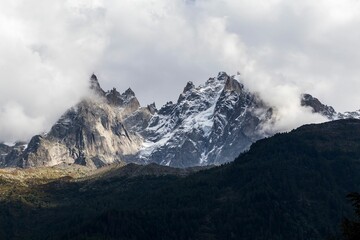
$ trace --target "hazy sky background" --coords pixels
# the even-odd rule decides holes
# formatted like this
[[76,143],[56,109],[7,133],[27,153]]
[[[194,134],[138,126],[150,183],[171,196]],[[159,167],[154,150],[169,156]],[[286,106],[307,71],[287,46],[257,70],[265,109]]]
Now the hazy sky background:
[[47,130],[67,108],[75,104],[86,92],[87,81],[93,71],[97,74],[105,91],[115,86],[121,92],[131,86],[143,106],[155,101],[158,107],[170,100],[176,100],[188,80],[198,85],[222,70],[234,75],[239,70],[242,74],[241,79],[250,90],[257,91],[268,103],[279,106],[283,124],[279,129],[288,129],[306,122],[315,121],[308,111],[299,108],[298,94],[308,92],[339,111],[360,109],[360,52],[358,48],[360,40],[360,1],[355,0],[212,0],[47,0],[14,0],[0,1],[0,141],[13,141],[19,139],[28,139],[33,135]]

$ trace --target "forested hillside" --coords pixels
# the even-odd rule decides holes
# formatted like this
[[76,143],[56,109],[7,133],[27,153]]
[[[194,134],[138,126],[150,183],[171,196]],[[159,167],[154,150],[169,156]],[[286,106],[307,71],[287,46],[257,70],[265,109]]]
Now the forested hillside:
[[6,185],[11,191],[1,195],[0,239],[250,239],[323,239],[338,232],[342,218],[352,214],[351,204],[345,197],[350,192],[360,191],[360,120],[340,120],[318,125],[307,125],[288,133],[278,134],[270,138],[261,140],[252,145],[251,149],[231,163],[185,176],[177,174],[168,175],[162,169],[161,174],[139,175],[121,173],[121,167],[111,173],[81,180],[73,180],[69,178],[41,183],[35,183],[25,190],[1,180],[1,192]]

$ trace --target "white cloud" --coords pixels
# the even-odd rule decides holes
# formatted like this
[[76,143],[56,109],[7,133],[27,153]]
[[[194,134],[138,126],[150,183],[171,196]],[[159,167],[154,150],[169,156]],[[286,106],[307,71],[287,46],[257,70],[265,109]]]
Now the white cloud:
[[[197,85],[223,70],[233,73],[239,70],[243,75],[243,80],[250,89],[258,91],[267,102],[279,105],[279,129],[288,129],[306,122],[322,120],[300,107],[296,96],[302,92],[308,92],[341,111],[360,109],[360,80],[360,52],[356,50],[360,37],[360,2],[355,0],[322,0],[318,1],[276,0],[172,0],[72,0],[33,0],[0,1],[0,140],[11,141],[18,139],[27,139],[32,135],[48,129],[64,110],[78,101],[85,94],[88,76],[95,70],[105,90],[116,86],[120,91],[132,87],[143,105],[156,101],[160,105],[169,100],[175,100],[187,81],[194,81]],[[10,121],[17,115],[16,121]]]
[[0,68],[0,141],[28,140],[32,135],[47,130],[67,108],[76,103],[86,91],[90,74],[104,50],[106,39],[102,36],[103,30],[99,23],[102,19],[99,9],[86,6],[80,9],[75,6],[71,6],[64,0],[51,1],[13,1],[9,3],[4,1],[0,3],[0,48],[1,55]]

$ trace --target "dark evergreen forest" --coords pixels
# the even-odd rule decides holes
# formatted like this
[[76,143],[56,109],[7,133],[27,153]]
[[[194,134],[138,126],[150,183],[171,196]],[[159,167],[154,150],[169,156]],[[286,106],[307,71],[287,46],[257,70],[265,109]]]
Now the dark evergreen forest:
[[61,179],[44,184],[34,184],[32,190],[23,197],[16,200],[3,199],[0,208],[0,239],[166,239],[236,239],[263,240],[267,239],[290,240],[329,239],[334,236],[341,236],[341,230],[351,225],[351,220],[343,221],[344,218],[355,219],[351,202],[345,197],[352,192],[360,192],[360,120],[341,120],[317,125],[307,125],[287,133],[277,134],[270,138],[261,140],[252,145],[250,150],[240,155],[234,162],[191,174],[185,177],[176,175],[127,177],[114,175],[81,181]]

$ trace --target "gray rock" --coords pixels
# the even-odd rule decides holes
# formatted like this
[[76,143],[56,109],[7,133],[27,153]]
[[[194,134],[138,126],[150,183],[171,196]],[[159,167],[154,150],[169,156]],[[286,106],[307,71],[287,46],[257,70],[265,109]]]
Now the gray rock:
[[301,105],[304,106],[310,107],[314,113],[318,113],[322,115],[327,117],[327,118],[332,120],[337,118],[337,114],[333,107],[322,104],[318,99],[309,94],[302,94],[301,101]]
[[314,113],[318,113],[326,117],[330,120],[343,119],[347,119],[351,118],[356,119],[360,119],[360,110],[349,112],[349,111],[342,113],[336,112],[333,107],[326,105],[322,103],[316,98],[309,94],[302,94],[301,101],[301,105],[306,107],[310,107]]
[[101,88],[96,75],[95,74],[91,74],[93,75],[90,78],[90,89],[95,93],[100,96],[104,96],[105,94],[104,90]]
[[24,167],[52,166],[64,163],[72,164],[73,163],[84,165],[94,168],[98,168],[111,163],[123,161],[124,156],[136,154],[141,146],[142,141],[138,134],[128,131],[124,124],[126,117],[136,111],[140,105],[134,94],[131,90],[127,90],[124,94],[120,94],[114,89],[106,94],[95,81],[96,77],[94,74],[91,78],[92,88],[95,93],[104,93],[103,98],[97,99],[85,99],[65,113],[46,135],[39,135],[32,138],[27,148],[22,154],[18,165]]

